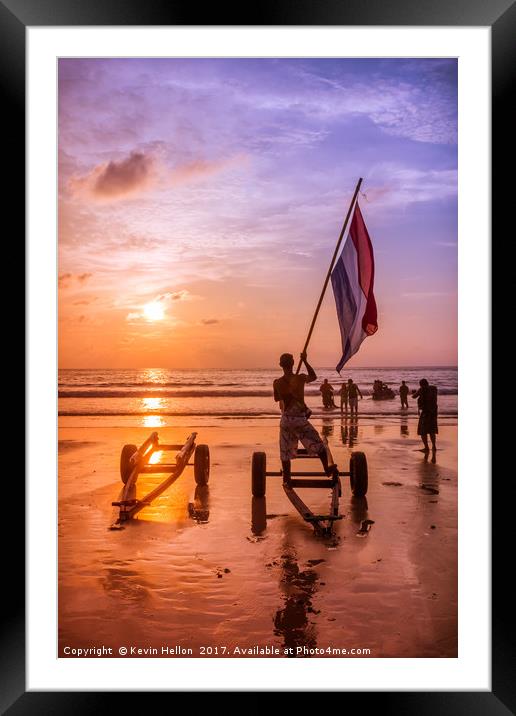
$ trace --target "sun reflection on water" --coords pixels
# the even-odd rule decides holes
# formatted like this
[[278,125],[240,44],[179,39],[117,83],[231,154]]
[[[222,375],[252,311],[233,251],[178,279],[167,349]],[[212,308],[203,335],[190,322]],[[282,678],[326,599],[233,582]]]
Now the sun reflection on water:
[[[148,397],[141,400],[141,411],[144,412],[150,411],[154,412],[164,409],[164,400],[158,397]],[[142,425],[145,427],[154,428],[163,426],[166,423],[160,415],[151,414],[153,415],[146,415],[142,416]]]
[[158,384],[163,383],[166,379],[166,371],[159,369],[154,369],[150,368],[142,371],[141,376],[142,381],[145,382],[154,383]]
[[165,422],[161,416],[155,415],[148,415],[146,416],[142,416],[142,425],[145,427],[154,428],[164,426]]

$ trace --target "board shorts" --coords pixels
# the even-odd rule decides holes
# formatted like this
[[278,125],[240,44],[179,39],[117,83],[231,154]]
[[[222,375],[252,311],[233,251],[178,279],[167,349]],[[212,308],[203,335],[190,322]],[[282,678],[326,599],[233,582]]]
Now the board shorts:
[[350,408],[357,408],[358,406],[358,397],[350,397],[349,400],[349,404]]
[[432,434],[438,434],[437,412],[429,412],[423,411],[420,415],[418,423],[417,434],[421,436],[421,435]]
[[321,451],[325,449],[325,445],[317,431],[304,415],[291,415],[284,413],[281,418],[280,425],[280,460],[287,461],[297,457],[298,442],[301,442],[308,454],[314,456],[319,455]]

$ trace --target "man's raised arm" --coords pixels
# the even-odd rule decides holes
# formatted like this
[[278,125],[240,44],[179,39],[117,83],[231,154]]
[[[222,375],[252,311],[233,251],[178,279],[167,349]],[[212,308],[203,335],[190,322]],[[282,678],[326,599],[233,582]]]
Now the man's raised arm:
[[306,383],[314,382],[316,379],[317,381],[317,376],[313,368],[308,364],[307,359],[307,355],[306,353],[302,353],[300,357],[305,366],[308,374]]

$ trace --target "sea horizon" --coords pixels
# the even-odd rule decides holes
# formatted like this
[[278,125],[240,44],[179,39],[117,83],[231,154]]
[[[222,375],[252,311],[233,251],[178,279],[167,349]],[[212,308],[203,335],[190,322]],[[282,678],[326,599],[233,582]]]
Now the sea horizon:
[[[273,398],[272,383],[281,373],[277,367],[250,369],[164,369],[160,368],[130,369],[60,369],[58,385],[59,416],[152,416],[275,417],[280,411]],[[319,386],[325,378],[337,389],[350,376],[358,386],[364,398],[360,402],[360,414],[372,418],[400,414],[401,408],[398,393],[400,382],[404,379],[411,390],[417,389],[420,378],[425,377],[438,388],[440,415],[457,416],[458,372],[456,367],[402,366],[398,367],[370,367],[345,369],[339,377],[333,368],[315,367],[318,379],[305,387],[305,400],[315,416],[326,416],[336,413],[323,409]],[[372,399],[372,386],[377,378],[386,383],[393,391],[393,398],[379,401]],[[417,415],[417,403],[410,400],[407,415]]]
[[[271,370],[277,366],[269,366],[224,368],[213,367],[193,368],[183,367],[179,368],[164,366],[153,366],[137,367],[133,366],[113,367],[95,366],[97,367],[67,367],[59,366],[57,371],[97,371],[101,370],[108,371],[131,370],[155,370],[184,371],[199,372],[207,370],[221,371],[260,371]],[[453,369],[458,370],[458,364],[435,364],[431,364],[375,365],[370,365],[353,366],[342,370],[343,373],[346,370],[405,369]],[[335,370],[335,367],[327,365],[313,365],[314,369],[319,370]]]

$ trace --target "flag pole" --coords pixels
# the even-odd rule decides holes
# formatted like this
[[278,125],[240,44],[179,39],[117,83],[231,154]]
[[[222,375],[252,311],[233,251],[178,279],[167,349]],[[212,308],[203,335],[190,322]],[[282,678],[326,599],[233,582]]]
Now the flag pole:
[[[302,353],[306,353],[319,312],[331,274],[334,265],[338,254],[341,243],[345,233],[350,216],[363,180],[363,178],[359,178],[341,231],[336,246],[323,286],[308,333]],[[302,360],[299,360],[296,372],[298,374],[302,364]]]

